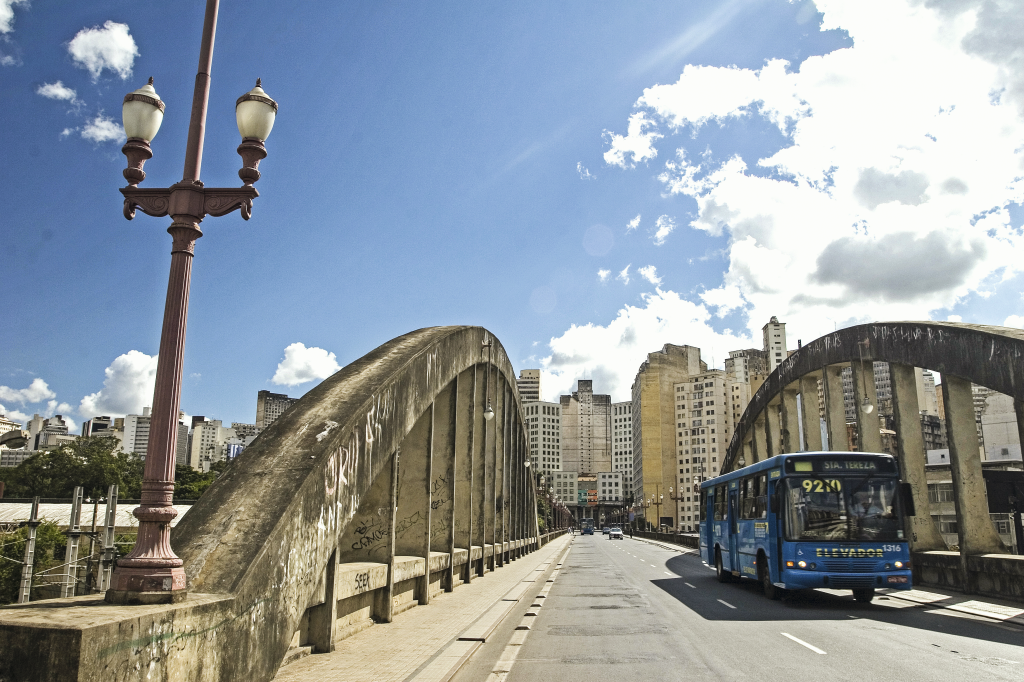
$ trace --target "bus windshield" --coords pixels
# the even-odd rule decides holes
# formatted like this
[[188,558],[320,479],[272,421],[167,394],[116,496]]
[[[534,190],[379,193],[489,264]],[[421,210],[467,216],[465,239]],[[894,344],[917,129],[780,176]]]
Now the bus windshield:
[[787,478],[783,489],[785,528],[785,538],[790,541],[893,541],[902,539],[902,531],[897,508],[897,480],[893,478],[867,477],[825,477],[809,476]]

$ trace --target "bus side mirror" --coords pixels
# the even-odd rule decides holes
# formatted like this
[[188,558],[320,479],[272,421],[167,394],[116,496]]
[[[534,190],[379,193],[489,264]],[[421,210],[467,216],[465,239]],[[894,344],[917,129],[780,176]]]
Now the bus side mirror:
[[905,516],[916,516],[916,513],[911,484],[903,481],[900,485],[900,490]]
[[769,498],[770,502],[770,511],[774,514],[778,514],[779,510],[779,498],[777,493]]

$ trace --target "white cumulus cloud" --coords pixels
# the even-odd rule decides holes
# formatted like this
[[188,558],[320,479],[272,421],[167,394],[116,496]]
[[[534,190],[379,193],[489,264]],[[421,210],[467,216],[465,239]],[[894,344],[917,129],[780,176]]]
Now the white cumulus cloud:
[[132,73],[135,58],[140,54],[127,25],[107,20],[102,27],[82,28],[68,44],[68,50],[76,65],[89,71],[94,81],[98,79],[104,69],[114,72],[123,80],[128,78]]
[[629,264],[617,275],[616,279],[621,280],[624,284],[629,285],[630,279],[629,270],[632,264]]
[[100,113],[94,118],[90,120],[82,127],[81,132],[82,137],[97,143],[110,142],[120,142],[126,139],[122,126],[115,120]]
[[46,381],[41,378],[37,377],[26,388],[22,389],[15,389],[5,386],[0,386],[0,400],[12,402],[17,402],[23,405],[35,403],[39,403],[45,400],[50,400],[56,398],[56,394],[49,387]]
[[76,91],[64,85],[61,80],[51,83],[44,83],[36,88],[36,93],[46,98],[55,100],[68,101],[73,103],[77,101],[77,96]]
[[627,232],[633,231],[637,229],[640,223],[641,219],[641,215],[639,213],[636,217],[629,221],[626,228]]
[[611,273],[610,270],[604,269],[600,269],[597,274],[600,281],[606,283],[609,278]]
[[103,415],[110,416],[122,416],[126,414],[141,414],[143,407],[152,405],[158,357],[156,355],[150,356],[135,349],[116,358],[105,370],[105,378],[101,390],[86,396],[80,401],[78,413],[86,418]]
[[13,30],[14,16],[14,6],[28,7],[30,1],[26,0],[0,0],[0,34],[8,34]]
[[307,347],[300,341],[287,346],[284,350],[284,359],[279,363],[276,371],[271,380],[274,384],[290,386],[295,386],[310,381],[324,379],[338,371],[340,367],[336,360],[336,355],[318,347]]
[[728,333],[715,333],[709,325],[711,315],[705,306],[687,301],[674,292],[660,291],[643,295],[643,306],[624,306],[607,325],[594,324],[574,325],[560,336],[549,340],[551,354],[541,360],[542,378],[546,400],[553,400],[559,395],[571,391],[574,380],[582,377],[593,378],[596,390],[611,393],[613,401],[628,400],[631,394],[630,388],[639,367],[649,353],[659,351],[665,343],[696,346],[702,349],[702,358],[710,365],[721,367],[730,350],[751,347],[752,339]]
[[[990,296],[998,283],[1024,272],[1024,234],[1011,224],[1009,206],[1024,202],[1024,45],[1019,38],[1024,19],[1022,0],[966,0],[957,3],[910,0],[816,0],[826,30],[845,30],[853,46],[805,59],[798,67],[776,58],[758,68],[687,65],[676,82],[647,88],[637,99],[624,136],[605,133],[606,163],[626,167],[657,156],[660,146],[675,146],[658,176],[669,195],[687,196],[696,202],[697,216],[689,225],[721,239],[728,264],[720,282],[701,296],[716,313],[742,310],[753,334],[774,314],[807,339],[846,324],[879,319],[943,319],[953,305],[971,295]],[[685,149],[704,127],[728,126],[739,119],[782,132],[779,145],[760,158],[740,157],[732,148]],[[666,221],[654,234],[659,244],[672,229]]]
[[656,286],[660,285],[662,282],[662,278],[657,275],[656,267],[652,265],[648,265],[639,268],[637,272],[645,279],[652,284]]
[[666,215],[662,215],[657,220],[655,224],[655,233],[653,238],[654,244],[660,246],[664,244],[668,236],[676,227],[674,219]]
[[584,166],[583,166],[582,162],[577,162],[577,171],[581,179],[588,180],[596,179],[596,175],[594,175]]
[[[610,148],[602,155],[607,164],[625,168],[632,167],[638,162],[653,158],[657,155],[657,151],[653,146],[653,142],[663,136],[654,130],[655,125],[653,121],[649,120],[645,112],[639,111],[630,116],[626,136],[620,135],[606,131],[604,136],[609,140]],[[631,155],[631,160],[627,159]]]

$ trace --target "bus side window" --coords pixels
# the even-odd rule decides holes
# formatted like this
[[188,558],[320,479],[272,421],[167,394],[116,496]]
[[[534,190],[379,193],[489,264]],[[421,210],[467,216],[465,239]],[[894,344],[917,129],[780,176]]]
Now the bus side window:
[[715,487],[714,492],[714,521],[721,521],[725,520],[727,513],[727,500],[726,485],[720,485]]
[[756,494],[754,489],[756,477],[752,476],[745,479],[741,482],[741,512],[740,517],[743,519],[752,519],[757,518],[755,514]]
[[761,474],[755,477],[755,511],[754,518],[763,519],[767,518],[767,485],[766,474]]

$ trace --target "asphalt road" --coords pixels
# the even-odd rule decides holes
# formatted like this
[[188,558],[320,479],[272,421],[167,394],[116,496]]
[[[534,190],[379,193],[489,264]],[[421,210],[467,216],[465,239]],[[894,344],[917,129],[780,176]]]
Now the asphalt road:
[[683,554],[638,540],[610,540],[601,534],[576,537],[559,573],[522,643],[508,673],[491,674],[511,636],[513,622],[481,649],[454,679],[458,682],[477,680],[596,682],[603,680],[775,680],[788,682],[819,681],[1018,680],[1024,679],[1024,629],[938,609],[925,609],[884,595],[868,605],[855,602],[849,592],[807,591],[773,602],[763,596],[759,585],[747,582],[721,585],[695,554]]

